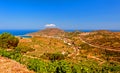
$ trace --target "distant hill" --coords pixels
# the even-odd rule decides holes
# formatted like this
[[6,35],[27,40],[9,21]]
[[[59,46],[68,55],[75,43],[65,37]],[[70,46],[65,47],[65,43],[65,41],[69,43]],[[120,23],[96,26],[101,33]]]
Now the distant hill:
[[90,31],[87,35],[83,35],[81,36],[82,38],[83,39],[89,43],[93,45],[98,46],[104,48],[113,49],[120,50],[120,32],[113,32],[106,30],[99,30],[91,32]]
[[100,34],[110,34],[114,32],[107,30],[94,30],[96,31],[92,31],[91,33],[94,33],[97,34],[95,33]]
[[99,33],[97,32],[104,33],[108,33],[112,31],[106,30],[96,30],[92,32],[96,32]]
[[64,35],[65,32],[63,32],[65,31],[58,28],[46,28],[46,29],[38,31],[39,32],[36,32],[28,34],[26,35],[33,36],[60,36]]

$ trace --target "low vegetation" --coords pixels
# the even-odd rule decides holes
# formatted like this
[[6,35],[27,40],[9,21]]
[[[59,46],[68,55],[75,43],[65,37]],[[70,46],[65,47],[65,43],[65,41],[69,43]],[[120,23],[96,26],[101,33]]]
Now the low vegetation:
[[16,36],[14,36],[9,33],[4,33],[0,35],[0,47],[5,48],[12,48],[17,47],[17,46],[19,42],[20,41],[16,38],[14,37]]
[[32,48],[27,46],[17,46],[15,49],[15,51],[22,53],[25,53],[34,51],[35,49]]
[[97,62],[90,60],[85,61],[81,61],[77,63],[74,63],[68,62],[64,60],[58,60],[50,62],[46,62],[39,59],[29,58],[22,56],[23,55],[19,53],[14,51],[7,51],[3,49],[0,49],[0,55],[6,57],[11,58],[9,59],[13,59],[21,63],[26,65],[28,68],[28,69],[33,70],[36,72],[41,73],[41,72],[44,73],[87,73],[91,72],[93,73],[100,72],[104,73],[113,72],[118,72],[120,71],[119,68],[120,70],[120,65],[117,64],[113,62],[104,63],[102,66],[99,66]]
[[60,53],[44,53],[41,57],[41,58],[49,60],[53,62],[57,60],[64,60],[66,56],[67,58],[67,55],[64,55]]
[[81,38],[88,42],[97,46],[99,46],[105,48],[115,49],[120,50],[120,44],[119,46],[120,42],[120,36],[119,35],[120,33],[118,33],[106,31],[102,32],[104,31],[100,31],[96,32],[92,32],[88,35],[81,36],[83,37]]
[[[26,40],[25,38],[19,40],[20,42],[17,41],[15,46],[11,45],[13,47],[10,47],[1,46],[0,51],[0,56],[7,57],[7,58],[15,60],[20,63],[25,65],[28,69],[32,70],[38,73],[119,73],[120,71],[120,64],[119,60],[111,60],[111,57],[119,57],[115,55],[117,54],[115,53],[106,51],[108,50],[103,50],[89,45],[89,44],[83,42],[80,39],[78,31],[77,33],[69,33],[74,35],[71,37],[68,36],[69,34],[61,38],[65,39],[70,40],[65,43],[64,44],[64,40],[54,38],[40,37],[36,37],[27,39],[27,41],[27,42],[23,40]],[[4,38],[4,40],[8,41],[8,40],[12,41],[13,39]],[[14,41],[18,39],[16,38],[10,34],[9,35],[10,36],[14,37]],[[8,35],[8,33],[4,33],[4,35],[6,34]],[[72,45],[70,45],[66,44],[69,43]],[[8,44],[10,43],[6,42],[4,42]],[[9,47],[11,50],[8,50]],[[3,35],[2,33],[1,35]],[[118,54],[120,53],[116,53]]]

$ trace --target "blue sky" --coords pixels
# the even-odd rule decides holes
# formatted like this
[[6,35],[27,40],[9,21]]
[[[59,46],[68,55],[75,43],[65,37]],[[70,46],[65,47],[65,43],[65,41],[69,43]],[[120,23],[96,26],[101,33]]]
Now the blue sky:
[[0,0],[0,29],[42,29],[46,27],[46,25],[52,24],[59,28],[64,29],[77,29],[75,30],[82,29],[113,29],[120,30],[120,0]]

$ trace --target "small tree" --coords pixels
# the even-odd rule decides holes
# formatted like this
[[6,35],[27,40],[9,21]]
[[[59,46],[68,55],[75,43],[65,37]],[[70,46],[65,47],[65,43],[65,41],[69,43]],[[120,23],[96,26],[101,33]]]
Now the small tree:
[[19,42],[19,40],[14,36],[9,33],[4,33],[0,35],[0,47],[5,48],[12,48],[17,47],[17,46]]

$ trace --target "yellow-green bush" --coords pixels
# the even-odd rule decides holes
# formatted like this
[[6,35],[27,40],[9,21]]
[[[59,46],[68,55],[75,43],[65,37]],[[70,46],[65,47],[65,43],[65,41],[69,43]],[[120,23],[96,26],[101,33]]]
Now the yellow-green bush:
[[40,57],[44,59],[51,60],[53,62],[57,60],[64,60],[66,56],[67,55],[64,55],[60,53],[45,53]]
[[9,33],[4,33],[0,35],[0,47],[5,48],[13,48],[17,46],[19,42],[19,40],[14,36]]
[[15,51],[22,53],[30,52],[36,50],[32,48],[27,46],[17,46],[15,49]]

